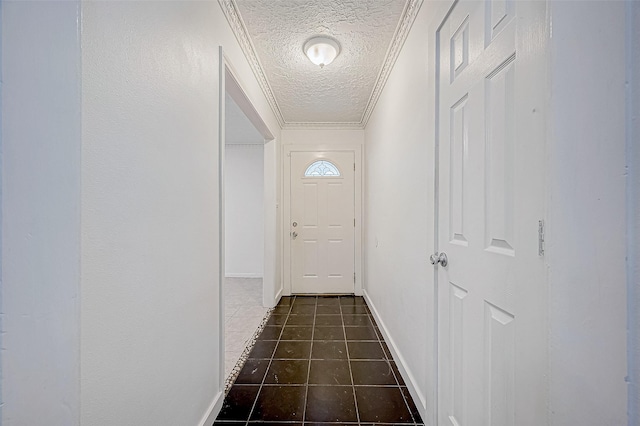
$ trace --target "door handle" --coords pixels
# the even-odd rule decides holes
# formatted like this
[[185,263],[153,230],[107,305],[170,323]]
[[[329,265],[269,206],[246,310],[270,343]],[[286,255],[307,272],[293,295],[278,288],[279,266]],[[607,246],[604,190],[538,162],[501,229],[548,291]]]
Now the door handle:
[[436,252],[430,256],[430,260],[431,264],[435,266],[439,263],[442,267],[446,267],[448,264],[448,259],[446,253],[442,252],[443,253],[438,253]]
[[296,233],[295,231],[291,233],[292,239],[294,239],[295,240],[298,235],[297,232]]

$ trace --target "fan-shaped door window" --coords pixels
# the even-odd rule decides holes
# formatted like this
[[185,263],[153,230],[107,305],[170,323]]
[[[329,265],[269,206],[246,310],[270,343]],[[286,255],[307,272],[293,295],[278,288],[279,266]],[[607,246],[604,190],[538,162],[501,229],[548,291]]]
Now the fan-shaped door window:
[[341,175],[339,170],[336,165],[329,161],[325,160],[319,160],[312,163],[306,170],[304,174],[305,177],[338,177]]

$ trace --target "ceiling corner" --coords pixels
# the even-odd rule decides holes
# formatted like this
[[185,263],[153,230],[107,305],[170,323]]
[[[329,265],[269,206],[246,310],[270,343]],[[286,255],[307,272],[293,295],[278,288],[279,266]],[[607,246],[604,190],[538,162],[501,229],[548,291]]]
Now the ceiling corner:
[[418,13],[424,0],[410,0],[408,1],[389,48],[383,65],[362,117],[361,124],[362,128],[365,128],[379,98],[382,92],[393,67]]
[[[256,47],[260,47],[262,53],[273,51],[265,44],[270,42],[271,38],[258,37],[256,45],[246,24],[248,21],[252,26],[252,32],[257,24],[262,30],[271,23],[264,14],[264,6],[261,13],[256,12],[256,8],[248,9],[254,13],[248,15],[249,20],[245,22],[241,14],[237,0],[217,0],[259,84],[281,128],[286,129],[298,129],[302,128],[313,129],[361,129],[365,128],[380,96],[422,4],[424,0],[405,0],[403,9],[397,8],[395,14],[387,15],[387,19],[393,15],[397,23],[394,31],[392,22],[387,21],[388,35],[386,40],[390,40],[386,51],[378,49],[379,61],[374,67],[380,67],[378,73],[368,71],[371,91],[368,96],[366,91],[360,95],[351,108],[351,113],[342,114],[345,120],[341,122],[335,111],[328,115],[326,107],[318,109],[316,103],[315,108],[308,102],[302,106],[309,106],[305,114],[299,114],[300,108],[293,109],[289,98],[285,98],[284,104],[281,106],[266,75],[265,68],[258,55]],[[379,18],[386,10],[382,4],[370,3],[376,6],[366,6],[357,2],[358,5],[371,12],[369,24],[361,34],[362,40],[369,40],[370,43],[374,42],[372,28],[378,28],[380,20],[372,17],[376,14]],[[300,94],[299,85],[295,91],[287,86],[290,82],[283,82],[281,77],[275,84],[279,96],[291,96],[291,93]],[[289,10],[287,6],[281,4],[279,11],[281,15],[309,12],[306,8],[301,12],[294,9]],[[270,72],[274,72],[274,64],[270,55],[265,62]],[[329,23],[339,25],[344,23],[325,14],[323,19],[328,19]],[[325,88],[330,94],[333,89],[330,82],[325,82]],[[304,16],[321,16],[320,13],[311,12]],[[304,82],[293,79],[297,84],[301,84],[304,90]],[[329,9],[337,7],[340,3],[336,1]],[[341,101],[350,100],[349,95],[345,95]],[[323,96],[318,96],[317,102],[322,102]],[[350,15],[350,19],[356,16],[361,19],[360,15]],[[295,72],[300,73],[301,69],[299,65]],[[296,99],[305,99],[301,95]],[[362,49],[356,53],[365,52]],[[291,41],[291,37],[284,40]],[[307,92],[306,99],[310,99]],[[306,29],[313,28],[307,25]],[[362,85],[354,87],[359,89]],[[360,79],[355,81],[360,84]],[[282,38],[278,39],[282,43]]]

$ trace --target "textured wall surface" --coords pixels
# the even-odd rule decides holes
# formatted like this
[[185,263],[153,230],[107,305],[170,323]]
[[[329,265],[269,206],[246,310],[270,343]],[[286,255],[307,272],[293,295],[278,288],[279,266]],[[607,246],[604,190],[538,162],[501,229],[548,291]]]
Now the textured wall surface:
[[218,240],[218,124],[219,86],[218,37],[215,22],[221,13],[216,2],[157,2],[85,2],[82,13],[82,164],[81,419],[82,425],[103,426],[198,425],[221,393]]
[[346,129],[341,130],[333,129],[289,129],[282,131],[282,141],[283,145],[313,145],[317,146],[348,145],[362,145],[364,142],[364,130]]
[[[406,2],[397,0],[334,0],[320,2],[308,0],[292,2],[275,2],[237,1],[239,9],[286,122],[360,122],[379,73]],[[314,35],[328,35],[338,40],[342,48],[341,53],[333,63],[321,69],[310,62],[303,52],[303,44]]]
[[2,2],[2,165],[2,286],[2,425],[11,426],[31,425],[74,426],[79,424],[80,326],[79,317],[80,267],[80,145],[80,82],[79,1]]
[[628,83],[627,92],[627,165],[629,174],[627,184],[627,279],[629,318],[628,322],[629,330],[629,421],[628,426],[640,424],[640,243],[640,145],[638,141],[640,137],[640,3],[633,0],[627,0],[627,79]]
[[365,292],[379,314],[381,324],[389,334],[389,342],[398,356],[397,360],[412,391],[413,397],[422,414],[425,424],[432,424],[435,404],[435,342],[434,326],[435,302],[433,270],[427,259],[434,249],[434,146],[433,113],[434,79],[433,68],[428,61],[435,56],[434,32],[438,24],[432,17],[441,15],[440,8],[448,5],[443,2],[426,2],[420,11],[365,130],[365,224]]
[[550,139],[548,157],[549,205],[546,258],[549,270],[549,425],[627,425],[627,333],[625,248],[625,6],[624,2],[550,2],[550,13],[553,20],[553,35],[550,40],[551,102]]
[[[218,48],[221,44],[249,100],[277,139],[279,126],[218,4],[209,2],[27,2],[2,2],[2,321],[2,425],[17,425],[211,425],[221,404],[220,351],[217,248]],[[271,283],[278,282],[278,256],[276,252],[278,143],[270,142],[268,225],[274,234],[269,265]]]

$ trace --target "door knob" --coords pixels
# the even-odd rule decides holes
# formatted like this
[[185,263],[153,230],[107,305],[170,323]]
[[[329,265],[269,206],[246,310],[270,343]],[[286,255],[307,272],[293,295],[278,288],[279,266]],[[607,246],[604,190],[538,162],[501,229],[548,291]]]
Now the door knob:
[[292,239],[296,239],[297,235],[298,236],[297,232],[293,231],[295,232],[292,232],[291,237],[292,235]]
[[436,266],[439,262],[441,266],[446,267],[448,264],[448,259],[446,253],[442,252],[443,253],[438,253],[436,252],[430,256],[430,260],[431,264]]

